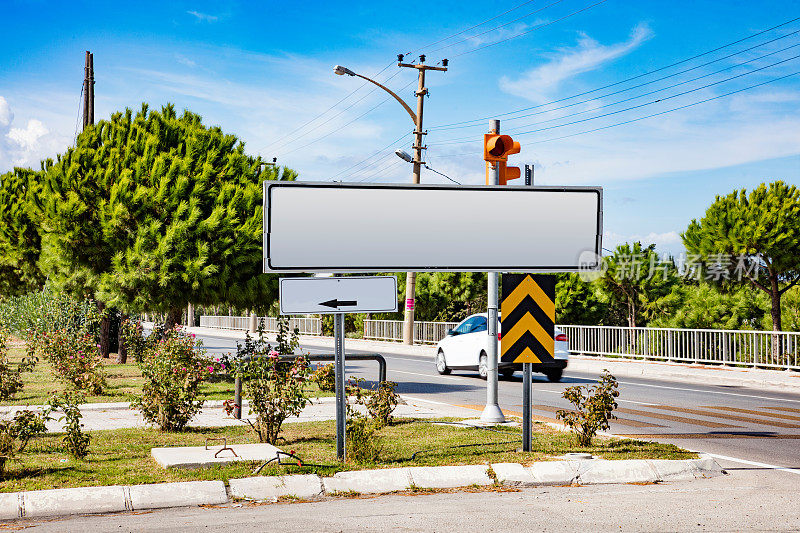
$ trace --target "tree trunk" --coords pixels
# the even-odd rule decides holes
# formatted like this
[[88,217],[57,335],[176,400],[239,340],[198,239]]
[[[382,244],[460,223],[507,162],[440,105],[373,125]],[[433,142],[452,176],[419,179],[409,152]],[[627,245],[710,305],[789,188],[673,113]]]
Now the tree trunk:
[[778,284],[777,276],[770,275],[770,286],[771,308],[771,317],[774,331],[782,331],[781,301],[781,293]]
[[129,318],[127,314],[122,314],[120,320],[120,327],[119,344],[116,363],[121,364],[125,364],[127,361],[127,347],[122,334],[121,335],[122,324]]
[[108,358],[110,353],[110,317],[104,302],[98,301],[96,302],[97,310],[101,313],[102,317],[100,322],[99,335],[99,344],[98,353],[101,358]]
[[175,327],[175,325],[180,324],[182,319],[183,309],[182,307],[176,307],[169,310],[166,316],[165,325],[166,329],[171,329]]

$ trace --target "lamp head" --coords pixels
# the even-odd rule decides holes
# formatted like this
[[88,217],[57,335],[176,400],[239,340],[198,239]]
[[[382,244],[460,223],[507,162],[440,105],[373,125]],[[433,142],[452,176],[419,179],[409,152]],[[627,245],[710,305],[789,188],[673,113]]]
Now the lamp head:
[[337,64],[334,68],[334,73],[338,75],[344,75],[346,74],[350,76],[355,76],[355,73],[349,69],[345,67],[338,65]]
[[400,149],[399,149],[395,151],[395,154],[402,159],[407,162],[413,162],[413,158],[406,152]]

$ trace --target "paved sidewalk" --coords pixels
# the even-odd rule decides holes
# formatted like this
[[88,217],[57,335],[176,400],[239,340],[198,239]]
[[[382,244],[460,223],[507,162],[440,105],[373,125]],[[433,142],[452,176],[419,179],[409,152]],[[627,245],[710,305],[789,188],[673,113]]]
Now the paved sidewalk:
[[[83,416],[82,421],[85,430],[105,430],[148,426],[137,409],[130,409],[130,404],[126,402],[100,404],[82,404],[81,409]],[[404,403],[399,404],[394,411],[394,416],[404,418],[475,417],[475,410],[414,399],[404,399]],[[248,401],[243,402],[243,419],[239,420],[226,415],[222,407],[222,401],[207,401],[201,411],[192,420],[188,425],[195,427],[220,427],[247,424],[244,419],[248,416]],[[288,418],[285,423],[331,420],[335,419],[335,397],[325,397],[313,400],[311,404],[304,409],[299,416]],[[41,408],[41,406],[8,406],[0,408],[0,416],[9,417],[19,410]],[[58,422],[56,413],[56,419],[48,422],[48,431],[63,432],[62,423]],[[362,406],[355,407],[363,411]]]

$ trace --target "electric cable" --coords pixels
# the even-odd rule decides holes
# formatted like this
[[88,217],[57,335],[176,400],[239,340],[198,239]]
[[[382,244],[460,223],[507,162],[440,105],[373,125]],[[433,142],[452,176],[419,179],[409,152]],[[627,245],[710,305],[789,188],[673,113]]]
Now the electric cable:
[[599,0],[599,1],[573,12],[549,22],[539,24],[525,31],[497,41],[483,45],[473,49],[455,55],[452,57],[458,57],[485,49],[508,41],[530,33],[540,29],[554,24],[581,13],[608,1],[609,0]]
[[[597,116],[533,130],[519,132],[521,128],[555,121],[592,112],[628,101],[640,98],[719,73],[780,52],[778,51],[705,75],[660,89],[587,110],[537,122],[527,124],[506,130],[507,132],[522,135],[563,127],[612,115],[617,114],[678,97],[739,78],[800,58],[799,54],[787,59],[709,84],[627,108],[603,114]],[[461,144],[467,142],[473,142],[475,138],[461,138],[437,143],[431,143],[432,146],[436,145]],[[780,51],[800,46],[800,44],[796,44]]]
[[[504,113],[496,114],[479,118],[440,125],[429,128],[429,130],[487,120],[511,115],[527,111],[548,105],[553,104],[590,94],[650,75],[691,61],[729,47],[800,20],[799,16],[779,24],[717,47],[684,59],[632,77],[566,97]],[[784,37],[779,37],[761,44],[761,46],[768,44]],[[792,32],[791,35],[797,32]]]
[[[569,104],[553,108],[503,119],[507,121],[511,121],[568,108],[593,101],[599,98],[605,98],[656,83],[730,58],[799,33],[799,29],[788,34],[722,57],[684,70],[629,87]],[[795,44],[741,63],[698,77],[653,91],[644,95],[675,87],[693,81],[761,59],[796,47],[800,44]],[[482,127],[486,125],[482,123],[463,125],[431,127],[431,131],[438,131]],[[549,102],[535,107],[549,106]]]

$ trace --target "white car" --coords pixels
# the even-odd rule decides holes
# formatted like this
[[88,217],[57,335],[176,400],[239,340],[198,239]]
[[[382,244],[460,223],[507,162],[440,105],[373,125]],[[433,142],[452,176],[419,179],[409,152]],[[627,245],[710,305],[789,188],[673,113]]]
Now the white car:
[[[488,328],[488,319],[487,312],[468,316],[452,330],[448,330],[447,334],[437,345],[437,353],[435,357],[436,368],[439,374],[448,374],[453,370],[477,370],[481,378],[486,379],[488,371],[487,354],[489,339],[487,332]],[[568,365],[569,349],[567,336],[555,327],[554,342],[554,361],[549,363],[537,363],[533,365],[533,371],[545,374],[549,381],[556,382],[560,381],[564,369]],[[498,362],[498,371],[507,379],[511,377],[515,371],[522,370],[522,364]],[[498,334],[498,359],[500,356],[500,334]],[[502,331],[498,322],[498,332]]]

